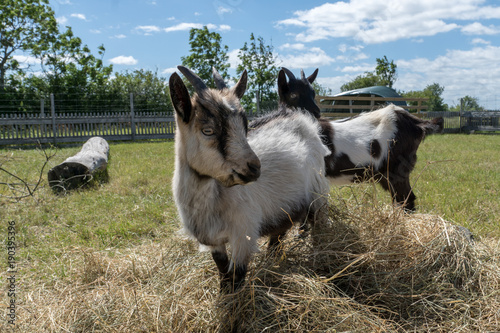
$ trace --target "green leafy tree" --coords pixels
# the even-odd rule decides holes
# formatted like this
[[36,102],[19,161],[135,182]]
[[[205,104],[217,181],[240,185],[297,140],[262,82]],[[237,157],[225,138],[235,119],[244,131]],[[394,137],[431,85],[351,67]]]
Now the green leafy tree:
[[100,109],[99,103],[110,98],[105,90],[112,73],[112,65],[104,66],[102,59],[106,50],[102,45],[98,47],[98,57],[93,55],[87,45],[83,44],[81,39],[73,34],[72,29],[68,27],[65,32],[56,36],[50,43],[43,48],[36,48],[32,53],[41,60],[41,65],[44,75],[40,76],[29,76],[24,79],[24,86],[55,94],[59,102],[58,109],[63,112],[86,111],[90,110],[95,111]]
[[75,89],[79,92],[84,92],[88,94],[93,94],[104,87],[107,83],[112,72],[112,65],[108,66],[104,66],[102,59],[105,53],[105,49],[103,45],[98,47],[98,57],[93,55],[87,45],[83,45],[82,40],[74,35],[69,26],[66,31],[58,36],[47,46],[42,50],[37,50],[33,53],[41,59],[41,65],[44,73],[44,77],[39,79],[45,82],[41,83],[36,78],[32,78],[32,83],[46,84],[52,92],[60,92],[65,89]]
[[109,91],[119,105],[128,106],[130,102],[130,92],[134,97],[134,109],[139,112],[143,110],[162,112],[172,110],[171,102],[168,91],[167,82],[165,78],[158,76],[159,73],[141,69],[131,72],[119,73],[115,73],[115,78],[109,81]]
[[374,74],[375,73],[370,72],[366,72],[363,74],[358,76],[350,82],[343,84],[340,88],[341,92],[357,89],[373,86],[379,85],[379,77]]
[[469,96],[468,94],[460,99],[460,102],[456,105],[450,108],[450,111],[483,111],[486,109],[485,108],[479,105],[479,101],[478,98]]
[[[448,111],[448,105],[443,102],[443,98],[441,96],[444,91],[444,87],[439,85],[438,83],[434,83],[427,86],[424,90],[420,91],[415,91],[403,92],[402,95],[403,97],[412,98],[426,98],[430,101],[427,102],[428,107],[428,111]],[[409,102],[410,105],[416,105],[416,102]]]
[[42,50],[52,41],[58,30],[53,10],[50,8],[48,0],[2,0],[0,3],[0,90],[4,88],[6,84],[7,73],[10,71],[15,71],[20,69],[20,65],[13,57],[16,52],[20,52],[30,54],[37,50]]
[[392,59],[389,63],[386,55],[382,58],[376,58],[377,64],[375,71],[375,74],[379,79],[378,85],[384,85],[392,88],[394,83],[397,79],[397,71],[396,73],[397,66]]
[[389,61],[385,55],[383,58],[376,58],[377,65],[374,72],[366,72],[358,76],[351,81],[342,85],[340,89],[342,92],[357,89],[373,86],[387,86],[392,88],[397,78],[397,66],[392,59],[389,63]]
[[312,83],[312,86],[317,96],[328,96],[333,94],[333,92],[331,88],[328,88],[321,85],[315,81],[315,82]]
[[226,81],[229,77],[227,70],[230,66],[228,62],[228,45],[221,45],[222,37],[217,32],[210,32],[205,25],[202,29],[192,28],[189,35],[190,55],[181,58],[182,64],[192,70],[205,82],[211,87],[215,87],[212,76],[212,67],[215,67]]
[[255,104],[259,95],[259,108],[266,108],[273,107],[277,102],[278,96],[274,86],[279,70],[276,66],[276,60],[273,54],[273,47],[270,45],[266,45],[262,37],[255,38],[254,34],[251,33],[249,43],[245,42],[244,46],[239,51],[238,56],[241,62],[237,67],[236,71],[238,79],[242,72],[246,69],[248,73],[248,83],[247,90],[242,99],[243,106],[248,109],[255,110]]

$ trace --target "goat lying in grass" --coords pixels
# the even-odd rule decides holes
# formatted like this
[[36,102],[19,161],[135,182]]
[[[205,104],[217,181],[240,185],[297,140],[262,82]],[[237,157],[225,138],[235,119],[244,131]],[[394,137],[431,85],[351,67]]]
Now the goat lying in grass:
[[343,184],[356,181],[361,181],[373,177],[381,184],[384,189],[391,192],[393,201],[401,205],[407,210],[414,211],[416,197],[411,189],[410,180],[410,174],[417,162],[417,150],[426,135],[443,131],[443,118],[435,118],[430,121],[419,119],[400,107],[392,105],[351,118],[334,121],[330,121],[320,116],[319,109],[315,102],[315,94],[311,84],[316,77],[318,69],[307,79],[301,70],[301,79],[297,79],[288,69],[284,68],[278,74],[278,89],[281,103],[291,107],[306,110],[319,120],[324,144],[329,147],[331,154],[325,158],[326,169],[327,175],[334,184]]
[[[170,77],[169,84],[172,103],[176,111],[175,168],[173,179],[173,191],[176,204],[186,232],[210,250],[221,276],[221,288],[235,290],[244,280],[251,255],[258,250],[257,239],[262,236],[270,236],[269,247],[274,248],[292,225],[292,221],[304,220],[310,212],[316,212],[323,204],[323,194],[328,192],[329,187],[325,174],[324,157],[330,152],[321,142],[318,123],[310,116],[295,112],[278,122],[269,123],[252,132],[248,132],[247,120],[239,100],[245,92],[247,77],[246,70],[235,86],[228,90],[218,73],[214,70],[218,89],[209,89],[197,75],[187,68],[181,66],[177,67],[196,90],[191,98],[180,76],[175,73]],[[226,242],[231,246],[231,261],[226,251]]]

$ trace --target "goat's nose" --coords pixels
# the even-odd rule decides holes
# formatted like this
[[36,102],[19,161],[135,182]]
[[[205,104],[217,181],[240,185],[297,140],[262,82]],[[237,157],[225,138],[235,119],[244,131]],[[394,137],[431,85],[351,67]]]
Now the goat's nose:
[[247,163],[249,174],[247,175],[255,180],[260,177],[261,164],[259,159],[252,161]]

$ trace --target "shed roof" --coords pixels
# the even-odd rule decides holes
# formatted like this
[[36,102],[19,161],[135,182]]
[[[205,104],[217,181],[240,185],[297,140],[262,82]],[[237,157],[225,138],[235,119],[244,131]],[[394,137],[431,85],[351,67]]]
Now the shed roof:
[[370,86],[372,87],[368,87],[357,89],[352,90],[344,92],[334,95],[335,96],[347,96],[365,94],[370,94],[382,97],[403,97],[397,93],[394,89],[384,86]]

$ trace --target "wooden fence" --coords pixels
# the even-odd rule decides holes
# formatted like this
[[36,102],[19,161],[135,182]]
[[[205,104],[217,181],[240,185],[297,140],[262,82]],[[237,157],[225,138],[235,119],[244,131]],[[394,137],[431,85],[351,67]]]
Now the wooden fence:
[[[174,137],[175,125],[174,117],[171,112],[143,112],[135,113],[132,106],[128,112],[108,112],[56,113],[53,107],[49,116],[42,111],[38,113],[8,113],[0,114],[0,145],[47,143],[55,144],[73,142],[82,142],[93,136],[100,136],[108,140],[116,140],[120,141],[154,139],[170,139]],[[419,112],[417,116],[427,119],[438,117],[444,117],[444,132],[449,133],[480,131],[493,131],[500,132],[499,118],[500,112],[429,112]],[[333,116],[332,118],[344,118],[353,114],[347,113],[321,113],[325,116]]]
[[469,133],[477,131],[484,132],[500,132],[500,125],[499,121],[500,117],[500,112],[496,111],[486,111],[478,112],[480,111],[456,112],[448,112],[428,111],[417,115],[425,119],[430,119],[438,117],[444,117],[444,133]]
[[349,96],[339,96],[335,97],[329,96],[316,96],[316,101],[322,112],[328,117],[336,117],[346,113],[357,113],[365,111],[370,111],[379,106],[391,102],[399,101],[402,102],[417,102],[417,105],[413,105],[403,106],[406,110],[420,112],[425,109],[427,109],[427,105],[424,105],[423,102],[427,102],[428,98],[415,98],[393,97],[377,97],[373,95],[369,97]]
[[43,143],[49,143],[53,144],[84,141],[93,136],[100,136],[108,140],[132,140],[155,139],[166,139],[174,137],[175,122],[173,116],[150,112],[143,112],[137,115],[132,112],[87,113],[75,113],[53,114],[47,117],[41,114],[8,114],[0,115],[0,145]]

